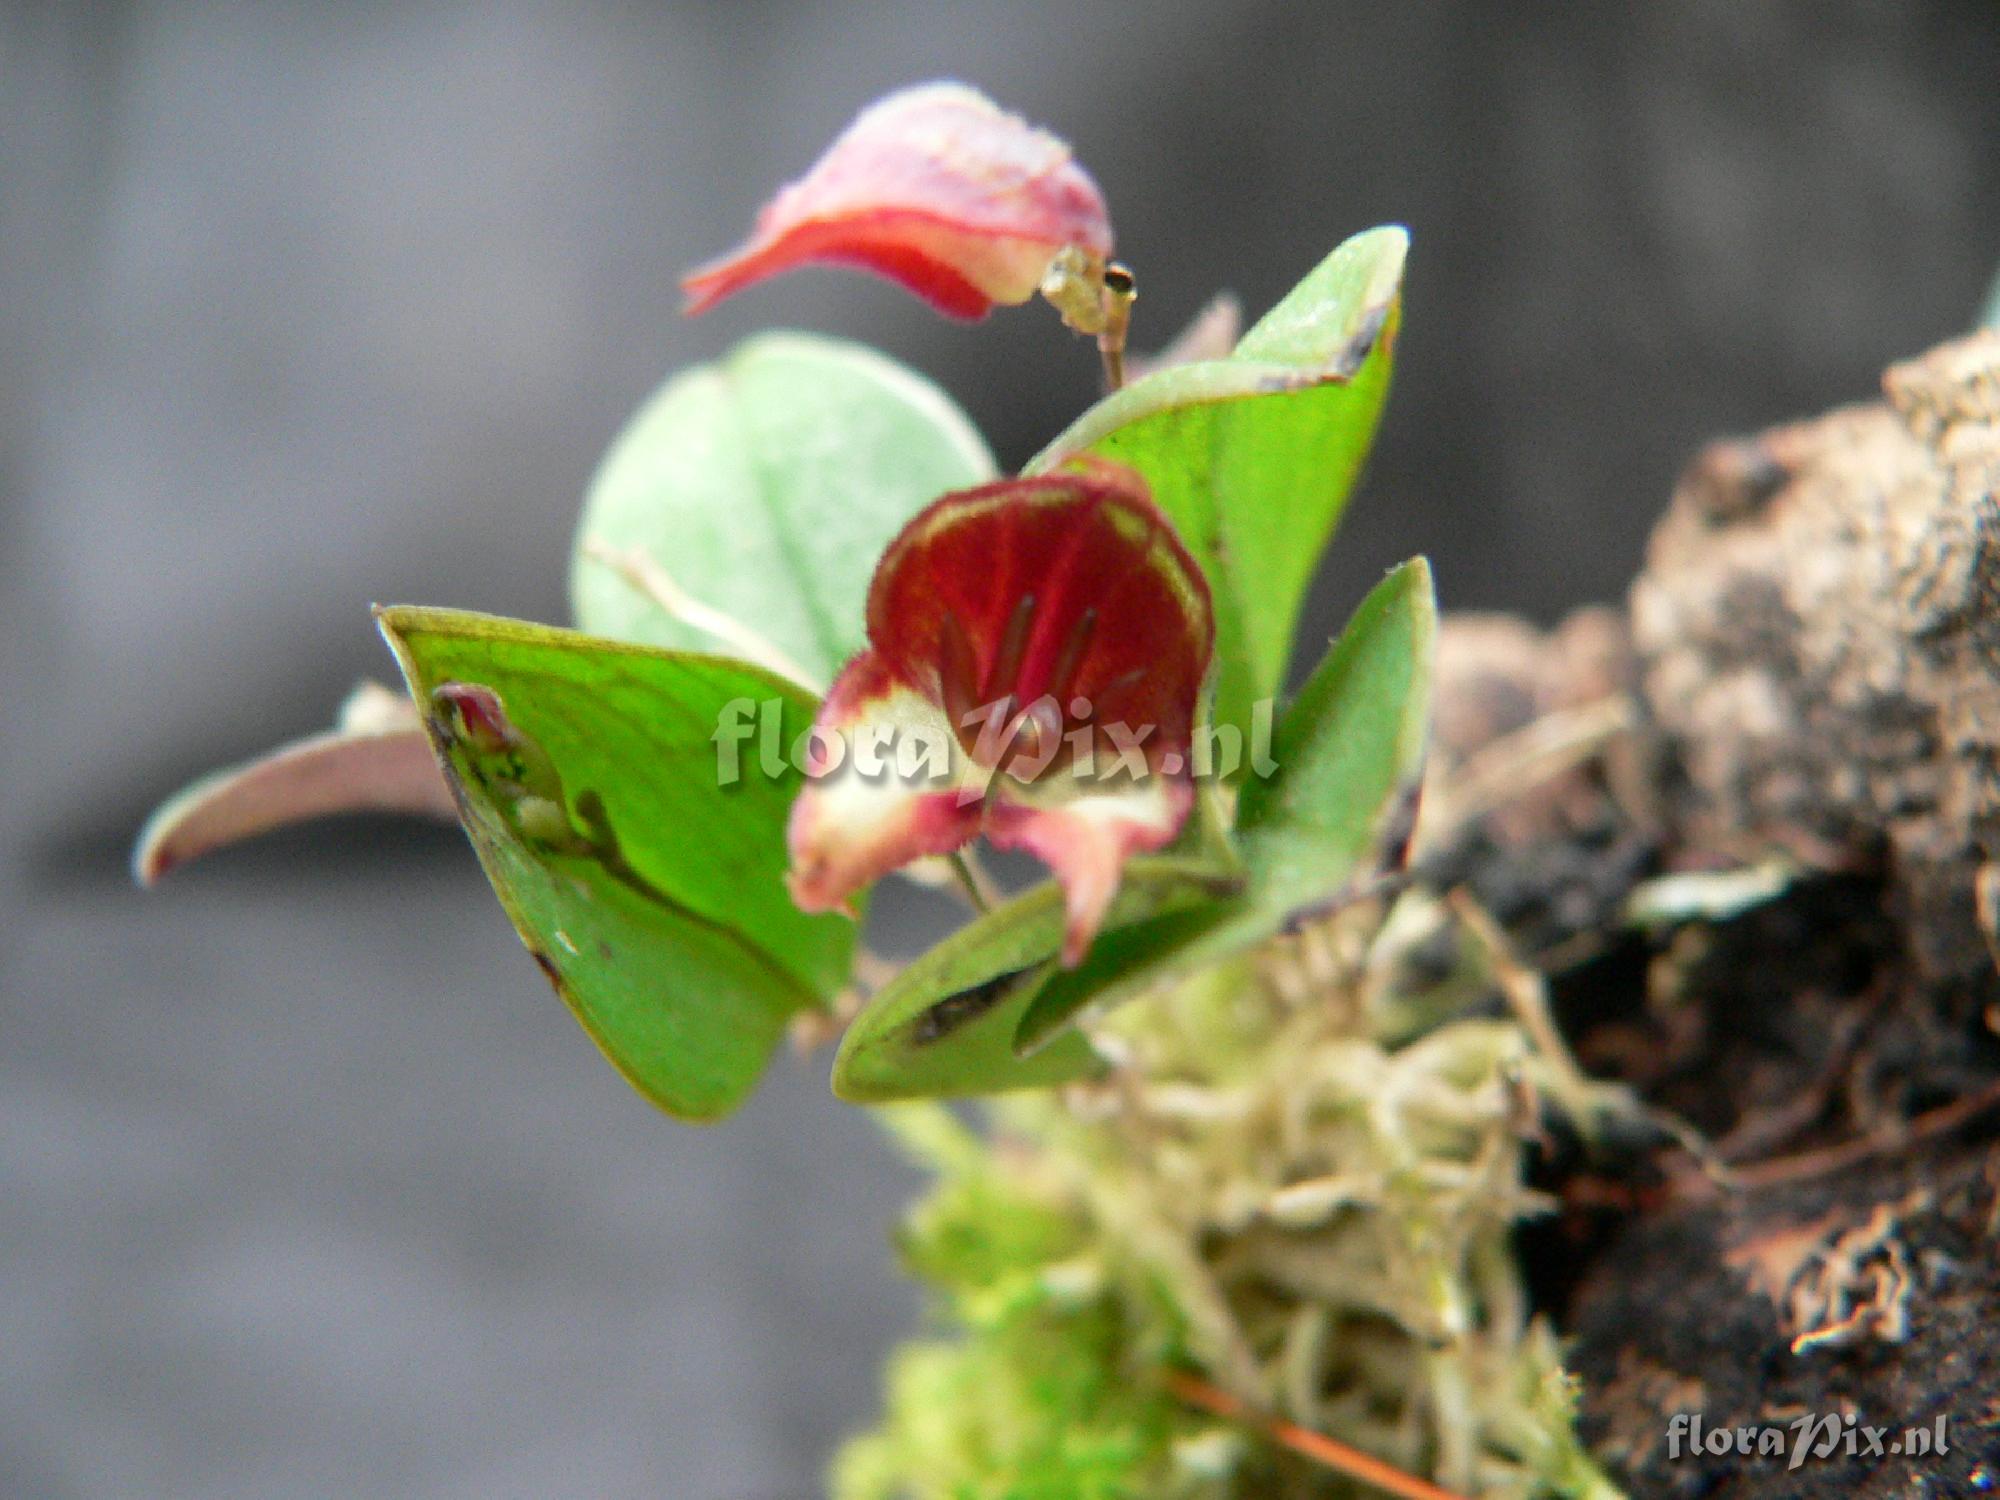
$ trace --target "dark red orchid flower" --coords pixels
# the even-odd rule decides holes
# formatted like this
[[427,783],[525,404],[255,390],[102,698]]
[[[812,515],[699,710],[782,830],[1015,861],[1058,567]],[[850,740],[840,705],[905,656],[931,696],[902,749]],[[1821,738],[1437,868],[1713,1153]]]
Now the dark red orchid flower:
[[1209,592],[1202,575],[1135,472],[1102,462],[1053,476],[1002,481],[945,496],[916,516],[890,545],[873,576],[867,603],[868,646],[840,672],[815,719],[806,786],[793,807],[789,830],[793,898],[811,912],[842,906],[854,892],[901,864],[958,849],[982,832],[998,847],[1027,849],[1050,867],[1066,890],[1065,964],[1077,963],[1101,924],[1127,858],[1171,842],[1194,804],[1190,760],[1198,697],[1212,655],[1214,628]]
[[858,266],[898,282],[949,316],[981,318],[996,304],[1015,305],[1032,298],[1058,255],[1101,272],[1112,251],[1112,234],[1102,196],[1061,140],[1000,109],[978,91],[957,83],[933,83],[896,92],[864,110],[803,178],[782,189],[760,213],[751,239],[729,255],[697,269],[683,279],[689,313],[699,313],[752,282],[811,262]]

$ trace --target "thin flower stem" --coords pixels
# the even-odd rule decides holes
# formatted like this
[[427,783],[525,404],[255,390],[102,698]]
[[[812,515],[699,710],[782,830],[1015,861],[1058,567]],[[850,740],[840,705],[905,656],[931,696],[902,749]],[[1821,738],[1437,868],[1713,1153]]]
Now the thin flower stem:
[[1111,345],[1100,339],[1099,346],[1106,394],[1115,393],[1125,385],[1124,351],[1122,347]]
[[1138,296],[1130,269],[1114,261],[1105,271],[1101,300],[1103,325],[1096,338],[1103,365],[1107,392],[1116,392],[1126,383],[1125,354],[1132,306]]
[[1168,1388],[1179,1399],[1220,1418],[1252,1427],[1274,1442],[1345,1477],[1373,1487],[1400,1500],[1465,1500],[1456,1494],[1331,1437],[1257,1411],[1238,1398],[1185,1371],[1168,1370],[1163,1377]]
[[954,878],[954,887],[976,914],[984,914],[991,911],[1003,899],[1003,895],[987,873],[969,850],[959,850],[946,857]]

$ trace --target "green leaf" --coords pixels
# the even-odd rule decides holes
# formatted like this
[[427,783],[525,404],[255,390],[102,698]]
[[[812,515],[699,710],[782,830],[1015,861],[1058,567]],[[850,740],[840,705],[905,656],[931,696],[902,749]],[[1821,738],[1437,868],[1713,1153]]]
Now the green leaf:
[[[1020,1017],[1041,983],[1054,973],[1064,927],[1063,894],[1053,882],[1044,882],[987,913],[901,970],[849,1027],[835,1061],[832,1086],[837,1095],[857,1102],[993,1092],[1062,1082],[1090,1074],[1101,1066],[1095,1051],[1080,1034],[1070,1034],[1026,1061],[1016,1056],[1013,1043]],[[1107,919],[1107,929],[1180,905],[1209,902],[1216,885],[1233,883],[1234,874],[1164,856],[1133,860]]]
[[706,608],[732,618],[777,649],[777,657],[810,685],[824,685],[864,643],[863,610],[868,581],[882,551],[907,519],[941,493],[986,481],[995,474],[992,457],[966,416],[929,381],[860,345],[797,334],[771,334],[750,340],[714,365],[696,367],[670,380],[634,417],[595,475],[583,512],[570,574],[574,615],[580,627],[599,635],[680,649],[758,656],[666,609],[636,586],[617,561],[636,552]]
[[855,937],[851,922],[800,914],[786,893],[784,828],[798,773],[761,774],[754,743],[738,776],[725,775],[714,735],[727,705],[764,706],[784,746],[810,722],[814,700],[795,686],[737,661],[637,647],[531,624],[442,610],[400,607],[378,611],[379,625],[401,664],[482,865],[523,941],[594,1041],[639,1092],[671,1114],[690,1119],[718,1118],[747,1095],[793,1014],[822,1003],[845,981]]
[[1251,735],[1254,705],[1282,689],[1299,609],[1372,440],[1389,386],[1407,232],[1394,226],[1370,230],[1343,243],[1247,334],[1230,357],[1163,369],[1098,402],[1028,466],[1027,473],[1046,471],[1085,453],[1129,464],[1140,471],[1209,579],[1218,616],[1216,720]]
[[1089,1047],[1069,1025],[1087,1005],[1115,1003],[1200,966],[1222,962],[1337,900],[1388,857],[1400,857],[1422,771],[1428,734],[1435,607],[1430,568],[1419,558],[1395,570],[1371,592],[1278,725],[1271,749],[1277,768],[1268,781],[1246,781],[1238,805],[1237,848],[1248,877],[1224,894],[1214,871],[1182,860],[1133,860],[1106,926],[1080,965],[1065,972],[1054,962],[1061,934],[1061,895],[1051,883],[1037,887],[963,928],[904,970],[852,1025],[835,1065],[835,1091],[861,1101],[997,1091],[1080,1077],[1094,1066]]
[[1436,619],[1434,585],[1428,561],[1419,557],[1396,568],[1371,591],[1288,708],[1276,729],[1271,753],[1278,769],[1268,778],[1247,780],[1239,797],[1237,829],[1247,860],[1267,878],[1287,887],[1319,885],[1344,877],[1375,845],[1385,813],[1410,812],[1394,805],[1415,792],[1427,750]]

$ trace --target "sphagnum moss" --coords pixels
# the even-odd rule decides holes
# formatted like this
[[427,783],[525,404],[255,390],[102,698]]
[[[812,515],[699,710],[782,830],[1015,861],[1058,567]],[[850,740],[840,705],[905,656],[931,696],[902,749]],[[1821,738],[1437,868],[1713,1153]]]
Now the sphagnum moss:
[[1573,1388],[1548,1323],[1531,1315],[1509,1239],[1513,1225],[1549,1206],[1522,1182],[1523,1144],[1539,1089],[1559,1098],[1572,1084],[1565,1060],[1540,1056],[1515,1020],[1455,1019],[1404,1041],[1412,998],[1383,985],[1382,947],[1398,929],[1371,903],[1271,943],[1250,958],[1188,978],[1107,1019],[1095,1032],[1120,1065],[1103,1082],[1000,1102],[984,1139],[938,1105],[884,1109],[888,1125],[939,1177],[901,1231],[903,1254],[937,1296],[942,1334],[904,1346],[891,1363],[882,1425],[848,1444],[834,1468],[836,1500],[1023,1500],[1160,1496],[1221,1500],[1349,1494],[1349,1482],[1184,1405],[1162,1384],[1162,1372],[1182,1366],[1258,1409],[1342,1440],[1469,1495],[1615,1497],[1572,1433]]

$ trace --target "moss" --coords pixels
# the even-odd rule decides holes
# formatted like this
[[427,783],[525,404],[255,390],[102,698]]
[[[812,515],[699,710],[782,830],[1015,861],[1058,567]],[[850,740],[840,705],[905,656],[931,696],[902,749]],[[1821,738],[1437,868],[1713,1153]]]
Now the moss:
[[941,1333],[894,1356],[882,1426],[848,1445],[835,1467],[837,1500],[1008,1500],[1174,1496],[1213,1500],[1346,1494],[1345,1481],[1181,1405],[1161,1384],[1162,1371],[1180,1365],[1260,1409],[1343,1440],[1454,1488],[1482,1495],[1615,1495],[1573,1436],[1573,1390],[1550,1328],[1529,1314],[1509,1239],[1517,1221],[1547,1206],[1522,1183],[1522,1138],[1535,1122],[1538,1087],[1564,1083],[1568,1060],[1539,1058],[1513,1021],[1457,1019],[1403,1041],[1411,1006],[1370,980],[1385,971],[1381,913],[1365,910],[1278,942],[1252,960],[1200,975],[1118,1012],[1097,1034],[1121,1062],[1104,1082],[1000,1102],[983,1137],[937,1106],[884,1111],[891,1128],[939,1174],[900,1234],[906,1262],[933,1290]]
[[899,1134],[941,1171],[939,1185],[911,1216],[899,1239],[907,1264],[937,1293],[940,1314],[961,1336],[909,1344],[894,1356],[887,1376],[889,1416],[880,1430],[849,1444],[837,1463],[834,1491],[839,1500],[882,1500],[913,1494],[967,1500],[1108,1500],[1139,1494],[1222,1500],[1233,1464],[1217,1461],[1201,1420],[1184,1411],[1157,1385],[1156,1370],[1179,1352],[1178,1321],[1170,1302],[1110,1277],[1088,1218],[1044,1171],[1046,1160],[985,1145],[935,1106],[912,1106],[885,1113]]

